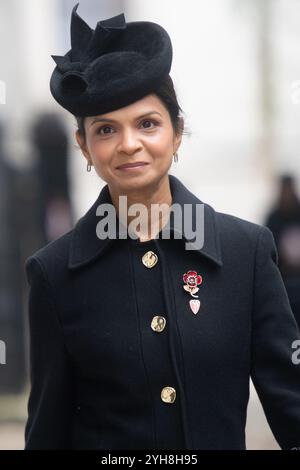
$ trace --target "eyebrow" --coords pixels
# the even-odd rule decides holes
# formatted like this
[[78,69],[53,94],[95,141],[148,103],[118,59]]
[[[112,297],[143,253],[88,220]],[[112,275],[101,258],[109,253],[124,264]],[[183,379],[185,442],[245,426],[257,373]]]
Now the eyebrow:
[[[97,118],[93,120],[89,127],[91,127],[94,123],[101,122],[107,122],[116,123],[117,121],[112,119],[106,118]],[[158,115],[162,116],[159,112],[155,111],[150,111],[148,112],[143,114],[136,118],[136,120],[140,119],[147,116],[154,114],[158,114]]]

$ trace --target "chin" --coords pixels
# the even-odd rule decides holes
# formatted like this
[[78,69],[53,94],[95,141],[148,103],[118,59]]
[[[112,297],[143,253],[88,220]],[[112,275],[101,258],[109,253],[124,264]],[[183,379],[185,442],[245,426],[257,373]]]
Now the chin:
[[145,175],[133,176],[129,178],[124,179],[120,178],[118,182],[118,186],[123,189],[128,191],[135,190],[143,190],[143,188],[148,188],[149,186],[153,186],[157,185],[161,178],[159,175],[155,175],[151,174],[153,175]]

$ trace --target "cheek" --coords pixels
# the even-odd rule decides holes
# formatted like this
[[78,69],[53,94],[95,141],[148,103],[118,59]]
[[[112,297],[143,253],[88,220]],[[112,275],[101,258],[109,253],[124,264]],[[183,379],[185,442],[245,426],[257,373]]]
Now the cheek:
[[100,142],[96,140],[91,139],[89,143],[89,151],[94,167],[94,169],[99,177],[108,184],[110,178],[109,175],[110,174],[109,167],[111,160],[112,162],[112,157],[113,153],[110,145],[106,142]]
[[111,160],[113,153],[113,147],[108,141],[106,142],[102,142],[95,140],[95,141],[91,143],[90,149],[90,153],[95,164],[101,165],[101,164],[105,165],[106,164]]
[[158,158],[164,156],[162,157],[167,157],[171,155],[172,155],[173,146],[173,142],[171,137],[168,135],[160,134],[146,141],[148,142],[145,145],[154,158],[156,157]]

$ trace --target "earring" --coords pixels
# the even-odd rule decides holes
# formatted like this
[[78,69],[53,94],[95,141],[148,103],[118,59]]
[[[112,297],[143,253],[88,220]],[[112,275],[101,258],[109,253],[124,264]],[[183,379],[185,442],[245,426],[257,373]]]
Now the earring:
[[174,162],[176,162],[177,164],[178,160],[178,154],[177,151],[174,155]]
[[87,166],[87,172],[90,172],[91,170],[91,165],[88,161]]

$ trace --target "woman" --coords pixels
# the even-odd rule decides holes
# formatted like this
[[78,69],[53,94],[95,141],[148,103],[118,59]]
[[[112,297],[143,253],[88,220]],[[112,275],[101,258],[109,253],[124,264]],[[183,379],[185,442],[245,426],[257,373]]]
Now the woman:
[[[72,12],[71,35],[72,50],[64,57],[54,57],[57,65],[51,79],[51,89],[54,99],[78,118],[77,141],[88,163],[106,183],[95,203],[70,232],[36,252],[26,262],[27,277],[31,285],[29,309],[31,365],[31,387],[25,436],[25,449],[245,449],[245,427],[250,375],[256,387],[274,435],[283,449],[300,447],[300,368],[292,361],[293,345],[299,335],[277,265],[277,254],[270,229],[217,211],[191,193],[178,178],[168,174],[173,154],[175,161],[183,131],[183,124],[169,74],[172,54],[171,42],[167,34],[158,24],[143,22],[125,23],[123,14],[99,23],[94,31],[76,14],[77,5]],[[149,227],[141,221],[138,231],[130,209],[137,203],[143,204]],[[104,210],[114,207],[119,223],[114,237],[113,217],[105,218]],[[149,209],[161,202],[166,209],[156,218],[149,217]],[[128,210],[121,211],[121,196],[126,197]],[[173,206],[182,210],[179,218],[173,215]],[[102,221],[110,226],[106,238]],[[120,168],[139,161],[141,166]]]

